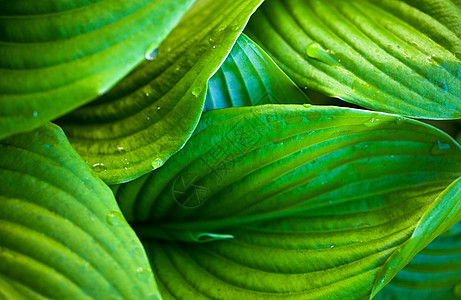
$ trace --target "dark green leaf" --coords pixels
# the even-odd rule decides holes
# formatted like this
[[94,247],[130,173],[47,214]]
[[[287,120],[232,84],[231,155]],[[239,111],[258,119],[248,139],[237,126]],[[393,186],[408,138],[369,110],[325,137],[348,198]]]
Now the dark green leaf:
[[243,33],[237,41],[230,54],[213,77],[208,81],[208,88],[205,105],[205,110],[233,107],[261,105],[266,104],[300,104],[309,103],[308,97],[288,78],[265,52],[245,35]]
[[268,0],[254,16],[249,24],[247,33],[265,49],[279,65],[297,84],[371,109],[421,118],[444,119],[461,118],[461,9],[449,0],[407,0],[403,1],[387,0],[339,0],[327,1],[305,0]]
[[176,1],[172,0],[138,0],[134,1],[116,0],[63,1],[51,0],[44,1],[26,0],[12,1],[0,0],[0,138],[19,132],[35,128],[95,98],[105,92],[148,55],[152,49],[156,48],[192,4],[193,0]]
[[190,10],[159,48],[158,55],[153,61],[143,63],[110,91],[96,102],[73,113],[60,123],[73,145],[104,181],[112,184],[131,180],[161,166],[167,159],[181,148],[189,138],[197,124],[203,109],[208,80],[218,68],[229,52],[250,16],[262,0],[234,1],[199,0]]
[[[441,131],[419,122],[396,116],[343,108],[290,105],[266,105],[262,106],[214,110],[204,114],[194,135],[183,149],[169,160],[162,168],[118,188],[116,197],[124,213],[134,226],[149,252],[160,290],[165,298],[192,299],[212,298],[225,299],[359,299],[370,296],[375,280],[392,278],[401,266],[392,264],[400,260],[393,253],[403,253],[406,260],[417,253],[443,230],[460,219],[459,197],[446,191],[438,195],[461,175],[461,147]],[[200,232],[227,235],[234,238],[200,245],[186,242],[183,236]]]
[[123,217],[109,188],[97,177],[72,148],[61,130],[53,125],[47,125],[29,133],[13,136],[0,141],[0,249],[0,299],[160,299],[146,255],[140,242]]

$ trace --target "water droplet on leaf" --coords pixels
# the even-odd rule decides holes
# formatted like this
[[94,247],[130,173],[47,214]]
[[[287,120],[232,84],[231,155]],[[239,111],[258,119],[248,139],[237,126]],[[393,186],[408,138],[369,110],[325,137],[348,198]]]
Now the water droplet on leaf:
[[106,221],[109,225],[113,226],[117,226],[124,225],[125,222],[124,221],[123,217],[120,212],[114,211],[110,211],[106,216]]
[[363,123],[365,126],[370,127],[374,127],[380,124],[379,114],[372,114],[372,117],[370,119]]
[[149,272],[145,269],[142,267],[140,267],[136,269],[136,276],[139,281],[143,282],[147,282],[149,277]]
[[92,168],[94,172],[100,172],[107,171],[107,167],[102,163],[95,163],[97,164],[93,164]]
[[301,114],[297,113],[293,113],[291,114],[287,114],[284,116],[285,122],[288,125],[295,125],[301,123],[303,119],[303,117]]
[[160,167],[164,164],[164,161],[162,159],[158,158],[156,158],[152,163],[153,170],[154,169],[156,169]]
[[125,148],[120,146],[115,150],[115,154],[118,155],[124,155],[126,152]]
[[33,116],[35,119],[38,115],[38,112],[36,111],[33,112]]
[[434,144],[430,151],[432,155],[442,155],[446,154],[451,151],[451,147],[450,144],[444,143],[440,141],[436,141],[438,142]]
[[434,84],[441,89],[444,93],[448,92],[448,86],[445,82],[438,80],[434,80]]
[[306,108],[310,108],[314,105],[310,104],[303,104],[303,107]]
[[192,94],[197,97],[199,96],[202,90],[202,89],[201,87],[197,87],[193,89]]
[[335,64],[334,52],[333,51],[324,49],[319,43],[315,42],[311,42],[307,47],[306,49],[306,53],[308,57],[313,58],[321,62],[331,65]]
[[151,61],[153,60],[157,57],[158,53],[158,48],[153,49],[149,48],[146,53],[145,55],[145,59]]
[[317,111],[312,111],[314,112],[310,112],[306,114],[306,117],[309,121],[314,122],[319,121],[321,119],[322,115],[321,113]]

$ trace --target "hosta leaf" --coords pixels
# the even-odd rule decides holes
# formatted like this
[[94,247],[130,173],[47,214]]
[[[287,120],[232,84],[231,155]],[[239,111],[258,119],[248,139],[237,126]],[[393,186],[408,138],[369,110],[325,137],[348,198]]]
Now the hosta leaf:
[[[428,125],[396,116],[343,108],[290,105],[265,105],[263,106],[214,110],[204,114],[194,134],[185,147],[161,168],[134,181],[117,187],[116,196],[123,211],[147,247],[160,289],[165,298],[194,299],[208,298],[229,299],[359,299],[370,296],[375,281],[385,275],[389,280],[399,270],[389,263],[399,260],[392,255],[397,252],[420,251],[442,229],[460,219],[457,198],[441,192],[461,175],[461,147],[447,135]],[[197,237],[200,232],[223,240],[205,244],[187,243],[187,236]],[[395,273],[385,272],[384,265]],[[428,235],[418,234],[424,229]]]
[[72,148],[61,130],[53,125],[47,125],[29,133],[16,135],[0,141],[0,251],[0,298],[8,299],[159,299],[159,295],[142,245],[123,217],[109,188],[97,177]]
[[371,109],[422,118],[445,119],[461,118],[461,8],[449,0],[398,1],[394,0],[339,0],[327,1],[305,0],[268,0],[254,16],[249,24],[247,33],[267,51],[279,65],[297,84]]
[[0,138],[19,132],[32,129],[77,107],[95,98],[108,89],[145,58],[146,53],[149,49],[156,48],[192,4],[193,0],[172,1],[168,0],[138,0],[134,1],[112,0],[68,1],[40,1],[28,0],[12,1],[0,0]]
[[209,81],[204,110],[243,106],[248,106],[268,104],[300,104],[309,103],[308,98],[279,68],[267,54],[256,44],[243,33],[237,41],[229,55],[213,77]]
[[[413,259],[385,288],[378,293],[376,299],[457,299],[461,298],[461,223],[458,223],[436,239],[417,255]],[[449,197],[458,197],[458,205],[461,205],[461,180],[458,180],[450,190],[452,193]]]
[[72,144],[102,179],[111,184],[131,180],[159,167],[183,146],[192,133],[199,120],[204,104],[208,80],[218,68],[229,52],[250,16],[262,0],[234,1],[198,0],[160,47],[156,58],[151,62],[143,63],[110,91],[93,104],[78,110],[61,122]]

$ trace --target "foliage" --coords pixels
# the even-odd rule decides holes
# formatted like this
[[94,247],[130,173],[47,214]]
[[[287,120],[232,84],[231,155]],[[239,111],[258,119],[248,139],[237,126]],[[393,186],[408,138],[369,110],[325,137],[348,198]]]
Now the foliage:
[[62,1],[0,0],[0,283],[0,299],[461,299],[461,148],[459,144],[461,111],[461,2],[457,0],[265,0],[195,0],[90,0]]

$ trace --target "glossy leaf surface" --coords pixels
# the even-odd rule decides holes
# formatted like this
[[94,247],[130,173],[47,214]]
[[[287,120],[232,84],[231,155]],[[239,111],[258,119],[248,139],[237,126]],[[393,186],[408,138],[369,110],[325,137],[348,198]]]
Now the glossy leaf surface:
[[[164,298],[191,299],[213,298],[226,299],[362,299],[371,295],[375,281],[391,279],[400,268],[391,263],[400,262],[394,253],[402,252],[410,259],[436,236],[438,231],[459,220],[459,199],[442,192],[461,175],[461,148],[455,141],[435,128],[401,117],[342,108],[289,105],[267,105],[263,106],[215,110],[205,113],[194,135],[185,147],[161,168],[132,182],[119,186],[116,197],[127,219],[134,223],[134,227],[148,250],[160,289]],[[212,234],[220,241],[202,244],[183,242],[199,233]]]
[[134,179],[161,166],[167,159],[181,148],[189,138],[197,124],[203,109],[208,80],[219,67],[228,54],[250,16],[262,0],[234,1],[201,0],[196,3],[162,44],[154,60],[143,63],[110,91],[95,102],[76,111],[60,122],[73,145],[104,181],[111,184],[123,182]]
[[44,1],[24,0],[14,1],[0,0],[0,138],[19,132],[33,129],[90,101],[105,92],[139,63],[145,59],[146,54],[158,46],[192,4],[193,0],[172,1],[168,0],[138,0],[134,1],[112,0],[66,1]]
[[307,96],[288,78],[265,52],[256,44],[243,33],[237,41],[229,55],[216,73],[209,81],[204,110],[233,107],[263,105],[264,104],[300,104],[309,103]]
[[[445,233],[441,235],[430,244],[422,251],[414,257],[412,261],[402,270],[396,276],[376,297],[375,299],[457,299],[461,298],[461,223],[458,223]],[[448,197],[457,197],[461,200],[461,179],[451,187],[451,193]]]
[[26,134],[19,134],[0,141],[0,252],[0,299],[160,299],[145,252],[137,237],[124,219],[109,188],[97,177],[72,148],[60,128],[50,124]]
[[432,119],[452,119],[461,118],[461,7],[449,0],[396,1],[392,0],[339,0],[327,1],[305,0],[268,0],[254,16],[249,24],[247,33],[267,51],[284,71],[300,86],[315,90],[371,109],[414,117]]

